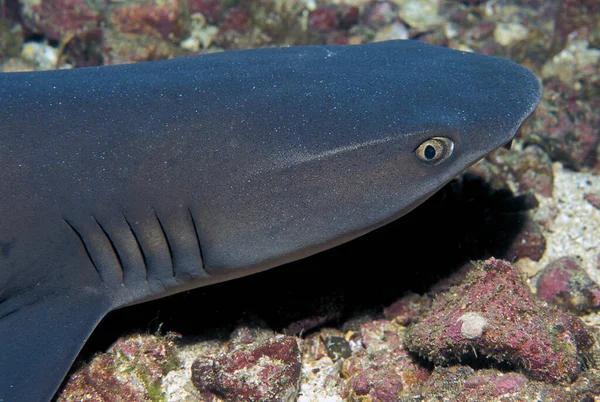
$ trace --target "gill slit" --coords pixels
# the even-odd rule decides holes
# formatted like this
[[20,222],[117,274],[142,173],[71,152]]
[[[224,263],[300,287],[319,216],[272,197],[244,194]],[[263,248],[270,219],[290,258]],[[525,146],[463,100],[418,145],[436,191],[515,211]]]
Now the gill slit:
[[121,256],[118,251],[111,237],[104,227],[92,213],[91,215],[92,217],[105,236],[108,240],[113,252],[117,259],[118,263],[118,267],[120,271],[121,277],[121,282],[124,286],[125,285],[124,280],[124,271],[123,262]]
[[169,255],[171,263],[171,273],[174,278],[175,276],[175,269],[173,257],[173,251],[168,237],[164,226],[157,214],[155,209],[153,207],[154,214],[158,222],[164,237],[166,245],[167,245],[169,253]]
[[105,280],[102,275],[101,272],[97,266],[91,255],[91,253],[85,241],[84,240],[83,236],[67,219],[63,218],[63,220],[77,236],[81,243],[87,255],[87,256],[95,270],[100,279],[100,280],[104,282]]
[[127,218],[125,214],[122,212],[123,217],[126,223],[127,224],[132,235],[135,240],[139,253],[142,257],[144,266],[145,281],[148,282],[148,263],[146,254],[137,235],[130,222]]
[[188,211],[194,228],[195,236],[197,241],[200,258],[202,266],[202,268],[205,272],[204,264],[205,266],[205,261],[203,252],[198,231],[198,228],[195,220],[192,213],[191,209],[188,207]]

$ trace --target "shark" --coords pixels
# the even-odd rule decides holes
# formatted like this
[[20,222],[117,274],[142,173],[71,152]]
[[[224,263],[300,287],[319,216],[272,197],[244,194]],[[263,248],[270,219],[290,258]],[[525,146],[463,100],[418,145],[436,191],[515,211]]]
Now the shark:
[[0,382],[0,402],[50,401],[91,333],[108,311],[262,271],[332,248],[382,226],[406,214],[479,159],[511,141],[525,118],[534,110],[541,96],[541,84],[531,71],[509,60],[406,40],[355,45],[286,47],[233,51],[136,64],[51,71],[0,74]]

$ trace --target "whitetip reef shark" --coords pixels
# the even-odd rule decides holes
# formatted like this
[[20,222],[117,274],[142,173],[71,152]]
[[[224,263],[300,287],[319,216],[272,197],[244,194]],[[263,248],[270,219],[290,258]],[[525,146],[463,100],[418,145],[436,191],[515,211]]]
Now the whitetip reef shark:
[[42,72],[0,74],[0,402],[50,401],[86,340],[102,318],[112,310],[269,269],[344,243],[406,214],[479,159],[512,140],[524,119],[534,110],[540,98],[541,84],[532,72],[509,60],[443,48],[414,41],[392,41],[352,46],[310,46],[236,51],[137,64]]

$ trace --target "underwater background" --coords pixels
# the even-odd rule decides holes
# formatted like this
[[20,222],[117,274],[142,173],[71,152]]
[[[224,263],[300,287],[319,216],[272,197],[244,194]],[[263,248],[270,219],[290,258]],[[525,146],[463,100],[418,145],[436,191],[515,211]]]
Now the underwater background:
[[354,44],[395,39],[414,40],[507,58],[533,70],[543,84],[543,97],[535,113],[524,123],[510,149],[502,148],[479,162],[414,211],[390,225],[340,247],[255,276],[213,286],[111,313],[94,333],[57,399],[61,401],[434,401],[600,401],[600,144],[600,0],[379,1],[347,0],[0,0],[0,72],[13,72],[130,63],[253,47],[319,44]]

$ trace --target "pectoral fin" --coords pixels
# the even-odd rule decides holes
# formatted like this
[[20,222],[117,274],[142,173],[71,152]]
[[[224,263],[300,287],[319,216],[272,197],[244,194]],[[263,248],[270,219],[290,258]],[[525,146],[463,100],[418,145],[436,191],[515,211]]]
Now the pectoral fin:
[[37,295],[35,290],[22,295],[0,301],[0,402],[45,402],[51,400],[86,340],[97,324],[110,309],[110,304],[101,296],[83,291]]

